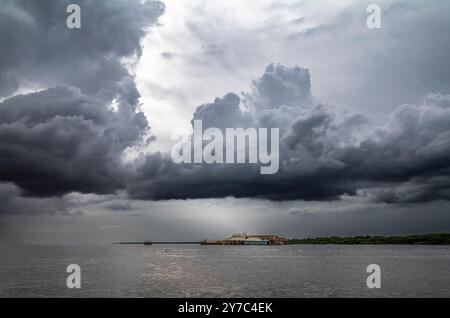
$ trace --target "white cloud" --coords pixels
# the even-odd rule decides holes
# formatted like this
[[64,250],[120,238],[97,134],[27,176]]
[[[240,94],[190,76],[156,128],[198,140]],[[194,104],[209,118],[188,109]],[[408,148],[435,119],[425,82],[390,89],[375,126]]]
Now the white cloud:
[[236,92],[246,89],[253,78],[257,77],[265,66],[273,62],[290,66],[297,65],[310,69],[313,75],[314,95],[323,102],[333,104],[338,108],[370,113],[379,120],[401,103],[418,101],[431,91],[450,94],[450,81],[446,53],[450,47],[447,32],[450,21],[444,13],[450,3],[441,1],[419,1],[415,4],[397,0],[379,1],[383,11],[383,29],[375,31],[367,29],[365,22],[367,16],[366,7],[370,1],[300,1],[250,0],[212,1],[204,0],[188,1],[168,0],[165,14],[161,19],[162,26],[149,32],[144,42],[144,53],[137,69],[137,80],[145,111],[159,140],[151,146],[151,150],[168,150],[171,146],[170,137],[173,130],[180,127],[188,128],[193,112],[198,105],[213,101],[216,96],[222,96],[231,91]]

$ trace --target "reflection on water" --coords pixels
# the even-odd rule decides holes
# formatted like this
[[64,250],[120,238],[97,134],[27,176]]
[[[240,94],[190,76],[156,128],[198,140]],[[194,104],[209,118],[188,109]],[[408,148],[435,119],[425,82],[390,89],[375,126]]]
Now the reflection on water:
[[[217,297],[388,297],[450,297],[450,248],[442,246],[251,246],[166,246],[109,245],[105,246],[36,246],[2,247],[0,265],[0,297]],[[373,263],[380,265],[382,270],[382,289],[369,291],[366,286],[366,266]],[[80,265],[82,270],[82,290],[69,290],[66,286],[66,266],[73,263]]]

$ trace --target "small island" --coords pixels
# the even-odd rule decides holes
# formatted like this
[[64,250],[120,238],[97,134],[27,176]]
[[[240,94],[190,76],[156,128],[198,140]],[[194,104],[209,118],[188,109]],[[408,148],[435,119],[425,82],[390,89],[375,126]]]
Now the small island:
[[431,234],[400,236],[366,236],[344,237],[319,237],[315,238],[293,239],[288,240],[288,244],[293,245],[302,245],[325,244],[348,245],[450,245],[450,233],[431,233]]
[[166,241],[118,242],[112,244],[131,245],[220,245],[258,245],[262,246],[275,245],[348,245],[450,245],[450,233],[430,233],[430,234],[398,236],[368,236],[338,237],[334,236],[330,237],[303,238],[301,239],[289,239],[276,235],[258,235],[234,234],[229,238],[222,240],[183,241]]

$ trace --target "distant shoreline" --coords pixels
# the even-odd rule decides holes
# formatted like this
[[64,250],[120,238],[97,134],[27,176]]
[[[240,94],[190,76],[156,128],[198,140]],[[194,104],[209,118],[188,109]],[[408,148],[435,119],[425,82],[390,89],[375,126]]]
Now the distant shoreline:
[[299,239],[290,239],[288,242],[289,245],[332,245],[330,244],[339,245],[450,245],[450,233],[433,233],[429,234],[400,236],[365,236],[343,237],[323,237]]
[[[288,245],[450,245],[450,233],[429,233],[431,234],[399,236],[365,236],[343,237],[318,237],[314,238],[292,239],[288,239]],[[113,244],[126,245],[200,245],[201,242],[188,241],[168,242],[169,241],[159,242],[146,241],[144,242],[117,242]]]

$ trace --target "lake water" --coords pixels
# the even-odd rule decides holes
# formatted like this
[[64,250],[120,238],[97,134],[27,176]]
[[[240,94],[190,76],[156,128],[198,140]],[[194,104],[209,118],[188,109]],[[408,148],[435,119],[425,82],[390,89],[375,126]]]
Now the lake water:
[[[1,247],[0,272],[0,297],[373,297],[450,297],[450,247],[444,246],[333,246],[329,245],[285,246],[201,246],[191,245],[151,246],[129,245],[106,245],[102,246],[29,246]],[[70,264],[81,265],[82,290],[69,290],[66,286],[66,267]],[[381,265],[381,290],[369,290],[366,286],[366,266],[373,263]]]

